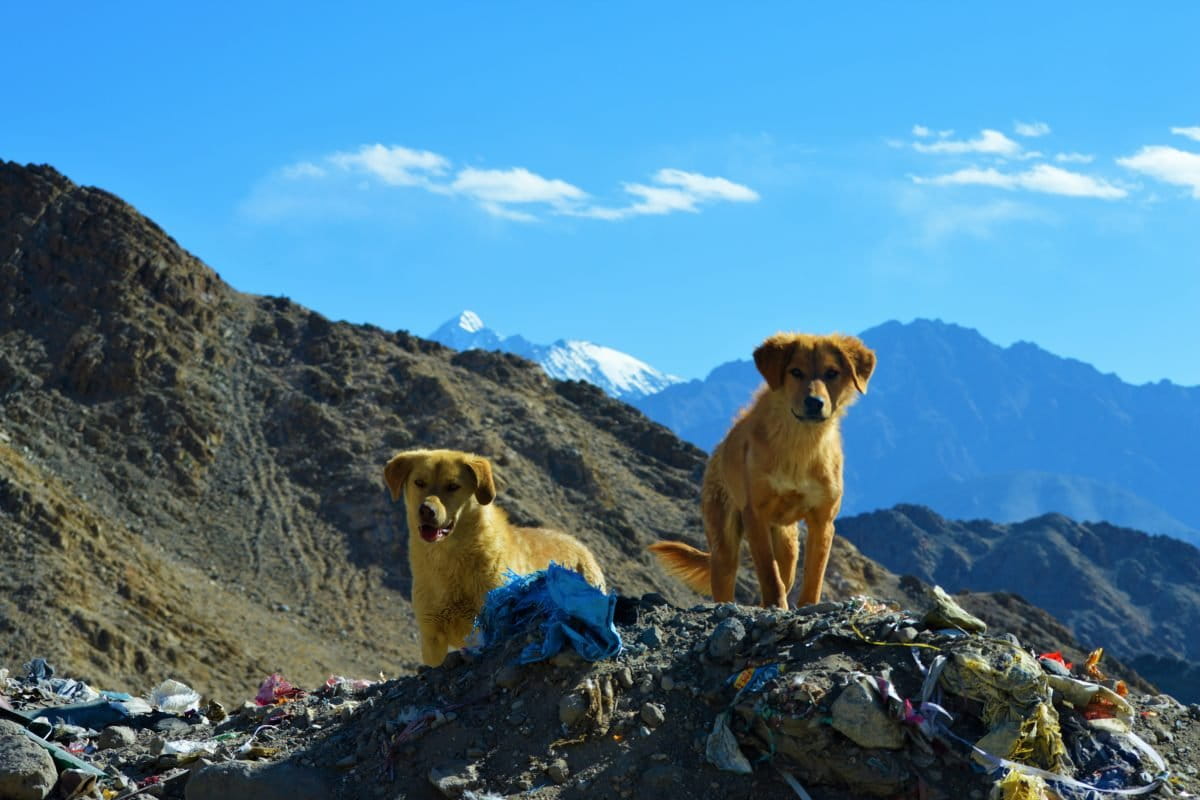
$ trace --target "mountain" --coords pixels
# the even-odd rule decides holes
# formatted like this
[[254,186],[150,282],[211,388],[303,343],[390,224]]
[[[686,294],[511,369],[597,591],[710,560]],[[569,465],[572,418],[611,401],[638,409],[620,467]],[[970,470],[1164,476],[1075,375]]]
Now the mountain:
[[[918,320],[908,324],[889,322],[860,334],[879,356],[868,394],[849,413],[843,425],[847,451],[845,511],[853,513],[908,502],[925,503],[947,514],[984,517],[1007,523],[1051,511],[1082,519],[1099,519],[1200,543],[1200,494],[1195,492],[1195,454],[1200,448],[1200,387],[1181,387],[1165,382],[1134,387],[1076,360],[1060,358],[1024,341],[1003,349],[973,330],[937,321]],[[727,430],[731,418],[762,381],[748,359],[719,366],[704,380],[678,384],[634,403],[645,413],[701,447],[710,448]]]
[[501,338],[496,332],[486,327],[478,315],[468,310],[440,326],[429,335],[430,339],[460,351],[475,349],[510,352],[538,363],[550,377],[561,380],[580,380],[597,386],[611,396],[627,401],[649,396],[680,381],[677,377],[665,374],[629,355],[613,349],[582,340],[558,340],[550,345],[535,344],[518,335]]
[[[699,598],[664,574],[644,548],[654,539],[700,536],[698,484],[705,454],[588,383],[552,380],[536,365],[512,354],[453,350],[402,332],[332,321],[285,298],[242,294],[125,202],[103,190],[75,185],[52,168],[0,162],[0,641],[11,667],[43,656],[67,674],[106,687],[145,693],[165,677],[178,677],[205,694],[244,700],[267,672],[279,670],[301,685],[319,686],[330,674],[395,675],[415,668],[418,650],[411,608],[404,505],[391,502],[382,480],[382,466],[396,450],[437,446],[472,450],[492,458],[500,484],[498,501],[518,524],[546,524],[575,533],[594,550],[612,586],[629,595],[653,591],[686,606]],[[887,573],[844,544],[834,554],[828,585],[831,599],[875,591]],[[742,601],[757,595],[749,570],[738,588]]]
[[[1084,648],[1103,646],[1152,680],[1200,660],[1200,644],[1194,633],[1200,629],[1200,548],[1167,536],[1154,536],[1104,523],[1079,523],[1057,514],[1047,514],[1015,524],[1001,525],[986,521],[954,522],[920,506],[904,505],[887,510],[838,519],[838,533],[856,545],[863,554],[896,572],[909,574],[952,591],[968,588],[975,592],[1012,591],[1065,623]],[[1194,685],[1186,690],[1186,696],[1200,697]]]

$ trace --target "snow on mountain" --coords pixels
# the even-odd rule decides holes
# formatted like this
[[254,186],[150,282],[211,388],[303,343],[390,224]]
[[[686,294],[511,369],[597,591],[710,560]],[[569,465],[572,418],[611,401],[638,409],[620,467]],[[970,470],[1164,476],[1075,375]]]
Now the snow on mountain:
[[579,340],[559,340],[550,345],[532,343],[518,335],[501,338],[496,332],[486,327],[477,313],[467,310],[442,325],[430,334],[430,339],[459,350],[478,349],[506,351],[525,357],[541,365],[550,377],[562,380],[582,380],[594,384],[613,397],[628,401],[648,396],[668,386],[681,382],[680,378],[660,372],[644,362],[620,351],[590,342]]

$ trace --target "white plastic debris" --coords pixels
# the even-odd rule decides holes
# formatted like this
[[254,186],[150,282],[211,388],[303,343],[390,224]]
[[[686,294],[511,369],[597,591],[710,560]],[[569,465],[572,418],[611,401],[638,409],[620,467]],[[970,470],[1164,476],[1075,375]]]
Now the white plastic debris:
[[165,679],[151,693],[149,699],[151,706],[163,712],[182,715],[189,711],[198,709],[201,698],[200,694],[181,682],[171,679]]

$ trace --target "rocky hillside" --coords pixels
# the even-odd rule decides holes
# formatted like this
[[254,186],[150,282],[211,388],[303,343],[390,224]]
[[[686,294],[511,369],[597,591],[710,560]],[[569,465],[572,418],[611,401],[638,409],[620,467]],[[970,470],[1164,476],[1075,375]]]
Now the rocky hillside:
[[1200,701],[1200,693],[1170,676],[1200,658],[1200,646],[1194,634],[1200,627],[1200,549],[1166,536],[1153,536],[1103,523],[1078,523],[1060,515],[1047,515],[1016,524],[1001,525],[982,520],[964,522],[950,521],[920,506],[899,506],[893,509],[840,519],[837,530],[865,554],[892,569],[943,585],[947,590],[1004,591],[1017,593],[1063,622],[1086,647],[1103,646],[1126,661],[1133,661],[1144,674],[1194,702]]
[[[76,186],[53,169],[0,162],[0,632],[9,663],[43,655],[80,678],[137,692],[177,674],[203,692],[242,698],[275,668],[313,686],[332,673],[393,676],[414,667],[417,651],[411,614],[403,507],[390,502],[380,476],[383,464],[397,449],[430,446],[470,449],[493,458],[502,484],[499,501],[519,523],[553,525],[576,533],[595,550],[614,588],[632,595],[654,590],[679,603],[698,599],[661,572],[644,547],[660,537],[701,539],[697,492],[704,454],[588,384],[551,381],[533,364],[510,354],[454,351],[407,334],[334,322],[282,298],[242,295],[125,202],[99,189]],[[869,590],[887,574],[847,547],[838,548],[827,587],[831,598]],[[747,572],[741,597],[756,597]]]

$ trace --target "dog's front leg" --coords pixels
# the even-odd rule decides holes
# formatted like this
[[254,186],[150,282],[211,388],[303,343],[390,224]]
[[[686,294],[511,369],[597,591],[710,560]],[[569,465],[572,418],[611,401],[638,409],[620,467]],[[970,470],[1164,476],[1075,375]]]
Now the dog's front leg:
[[818,603],[821,595],[824,576],[831,550],[834,534],[833,517],[835,513],[824,509],[814,509],[805,516],[807,535],[804,558],[803,586],[797,600],[798,606]]
[[446,637],[436,634],[422,632],[421,641],[422,660],[424,664],[433,667],[440,665],[444,661],[448,648]]
[[772,546],[771,527],[755,516],[749,505],[743,512],[745,531],[760,586],[763,607],[776,607],[787,610],[786,588],[778,567]]

